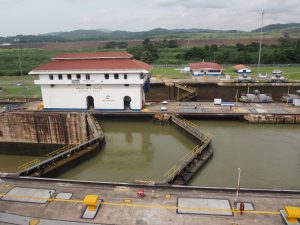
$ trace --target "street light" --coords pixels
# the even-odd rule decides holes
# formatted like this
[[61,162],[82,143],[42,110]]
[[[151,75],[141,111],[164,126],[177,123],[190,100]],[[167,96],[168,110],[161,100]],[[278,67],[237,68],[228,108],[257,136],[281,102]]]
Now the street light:
[[21,60],[19,46],[19,41],[21,41],[17,38],[14,40],[17,44],[17,49],[19,64],[20,74],[22,78],[23,91],[25,98],[27,98],[25,84],[23,73]]
[[241,168],[238,168],[238,177],[237,188],[235,200],[236,204],[238,200],[239,191],[240,187],[240,180],[241,172]]
[[264,17],[264,11],[262,11],[261,16],[261,24],[260,37],[259,50],[258,65],[257,77],[259,78],[260,69],[261,59],[261,50],[262,46],[263,30],[263,25],[264,19],[263,21]]

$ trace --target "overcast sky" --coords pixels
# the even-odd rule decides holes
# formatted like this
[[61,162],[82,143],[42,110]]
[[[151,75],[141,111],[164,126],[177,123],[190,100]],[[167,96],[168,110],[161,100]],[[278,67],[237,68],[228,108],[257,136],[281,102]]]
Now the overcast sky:
[[265,10],[265,24],[277,23],[300,22],[300,4],[299,0],[0,0],[0,36],[6,36],[20,34],[40,34],[49,32],[64,31],[69,31],[77,29],[91,29],[104,28],[112,30],[118,30],[141,31],[159,27],[164,28],[198,28],[221,29],[230,29],[251,30],[260,27],[260,11]]

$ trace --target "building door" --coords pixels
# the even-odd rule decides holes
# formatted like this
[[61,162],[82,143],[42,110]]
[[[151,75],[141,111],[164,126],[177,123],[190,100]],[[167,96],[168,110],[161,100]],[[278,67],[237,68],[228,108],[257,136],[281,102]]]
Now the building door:
[[131,98],[129,96],[125,96],[123,100],[124,102],[124,110],[131,109],[130,104],[131,102]]
[[94,98],[91,96],[87,96],[87,109],[89,110],[90,109],[94,109]]

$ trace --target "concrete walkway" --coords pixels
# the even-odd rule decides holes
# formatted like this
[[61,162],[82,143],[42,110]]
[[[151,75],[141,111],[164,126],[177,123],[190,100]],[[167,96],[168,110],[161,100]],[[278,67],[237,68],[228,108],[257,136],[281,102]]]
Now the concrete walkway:
[[[2,182],[0,182],[0,194],[6,194],[15,187],[48,189],[55,190],[54,197],[59,193],[66,192],[73,194],[71,200],[50,200],[43,204],[39,204],[31,202],[21,202],[0,200],[0,221],[14,223],[19,220],[18,224],[23,221],[27,222],[34,218],[39,218],[45,224],[77,224],[75,223],[65,223],[69,221],[74,222],[96,223],[100,224],[145,225],[162,224],[166,225],[181,224],[186,224],[190,225],[194,224],[213,225],[235,224],[252,225],[276,225],[284,224],[279,212],[285,205],[294,206],[300,206],[300,192],[272,192],[255,190],[241,190],[238,201],[243,202],[252,203],[255,210],[246,212],[242,215],[238,212],[234,212],[235,203],[235,190],[215,189],[207,189],[192,187],[180,187],[144,186],[124,184],[115,184],[87,182],[72,182],[60,180],[12,178],[2,178]],[[95,194],[100,196],[104,201],[95,219],[93,220],[82,219],[81,216],[85,209],[82,201],[87,194]],[[136,193],[139,189],[144,189],[145,193],[145,198],[139,198]],[[227,211],[222,215],[217,211]],[[171,195],[166,198],[166,194]],[[225,206],[223,202],[228,202]],[[215,212],[207,215],[210,212]]]

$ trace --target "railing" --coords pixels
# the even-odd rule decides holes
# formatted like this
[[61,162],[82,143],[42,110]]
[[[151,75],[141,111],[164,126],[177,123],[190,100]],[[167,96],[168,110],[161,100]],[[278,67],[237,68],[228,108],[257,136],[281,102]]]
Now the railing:
[[31,167],[35,165],[40,163],[41,161],[42,160],[35,159],[19,166],[18,168],[21,170],[26,170],[26,169]]
[[197,89],[186,85],[186,84],[175,83],[175,85],[174,83],[175,87],[179,88],[188,92],[192,93],[197,91]]
[[184,93],[180,95],[179,94],[178,92],[177,101],[188,100],[192,98],[197,96],[197,89],[186,85],[186,84],[175,83],[174,86],[174,87],[178,87],[177,88],[185,91],[188,93]]
[[74,153],[86,148],[88,146],[95,143],[99,140],[103,139],[104,135],[100,125],[96,119],[90,114],[88,114],[87,118],[87,122],[91,131],[91,135],[90,135],[82,140],[81,139],[81,143],[76,142],[62,147],[44,156],[48,158],[42,161],[37,159],[35,159],[19,166],[20,171],[19,174],[29,174],[29,173],[40,169],[52,164],[57,161],[70,155],[74,154]]
[[[71,149],[76,147],[77,146],[81,144],[79,143],[71,143],[73,144],[66,145],[47,154],[43,157],[49,158],[48,159],[56,156]],[[23,164],[18,167],[21,170],[27,170],[29,168],[41,163],[42,161],[38,159],[35,159],[31,161]],[[87,138],[82,141],[85,142],[90,141],[91,137],[87,137]]]
[[208,133],[201,131],[198,126],[183,118],[178,115],[174,114],[173,114],[171,118],[173,122],[187,131],[197,138],[197,139],[201,141],[201,143],[193,148],[193,149],[181,158],[179,162],[172,166],[164,175],[164,182],[167,183],[175,179],[176,176],[180,174],[182,170],[190,164],[192,160],[202,153],[203,150],[207,148],[207,147],[210,143],[212,139],[212,136]]
[[212,137],[211,134],[207,133],[208,132],[201,131],[199,127],[193,123],[185,119],[184,118],[177,114],[172,114],[172,116],[171,118],[173,122],[177,124],[177,125],[182,127],[182,128],[186,130],[194,136],[204,143],[204,142],[209,141],[213,138]]

